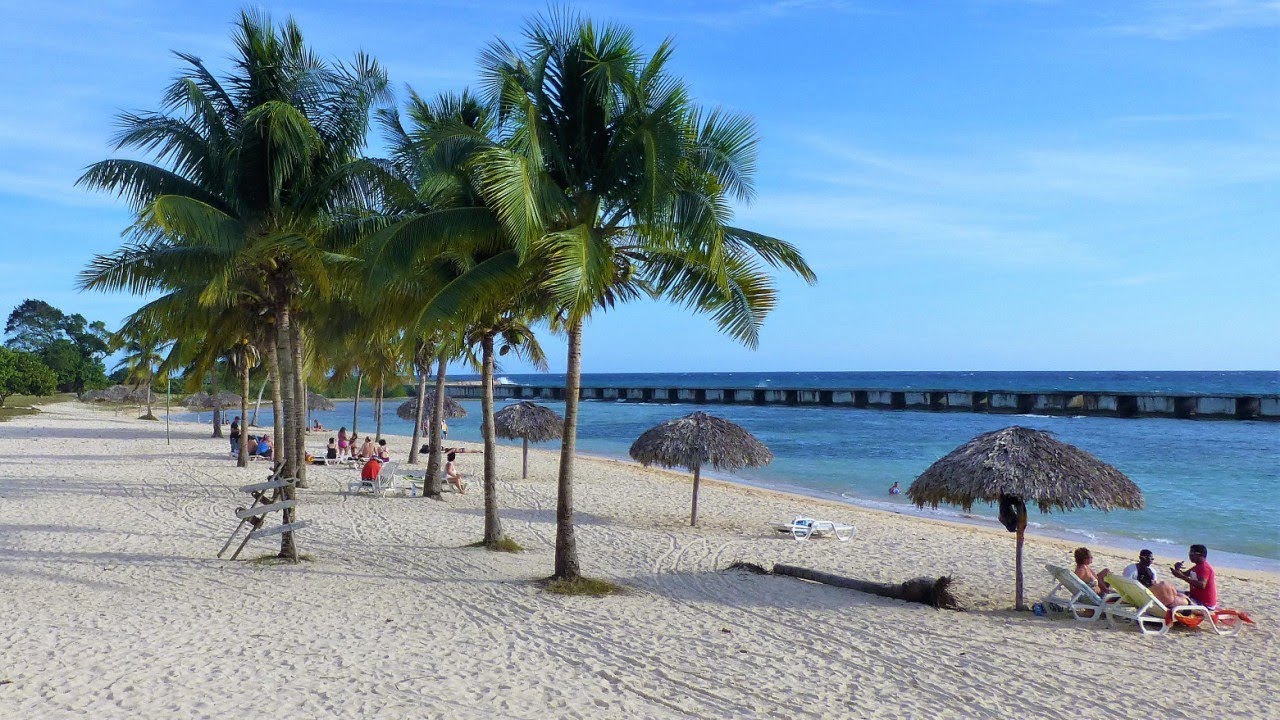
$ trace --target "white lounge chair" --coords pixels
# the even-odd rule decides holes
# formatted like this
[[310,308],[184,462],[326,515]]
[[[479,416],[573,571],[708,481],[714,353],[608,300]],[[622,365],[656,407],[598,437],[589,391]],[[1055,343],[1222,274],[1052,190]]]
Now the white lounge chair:
[[395,475],[398,470],[398,462],[392,461],[382,465],[376,479],[371,481],[360,479],[348,483],[348,493],[358,493],[368,489],[376,497],[380,497],[394,487]]
[[[1042,601],[1047,605],[1065,606],[1078,621],[1096,621],[1104,615],[1104,609],[1108,601],[1116,599],[1118,595],[1109,594],[1105,597],[1101,597],[1093,589],[1067,568],[1046,563],[1045,568],[1057,581],[1053,589]],[[1064,591],[1060,595],[1059,590]]]
[[1108,575],[1106,581],[1120,597],[1120,602],[1108,604],[1106,611],[1109,625],[1113,626],[1116,618],[1136,622],[1143,635],[1165,635],[1175,622],[1166,620],[1176,614],[1197,615],[1202,618],[1198,626],[1208,628],[1221,635],[1237,635],[1244,625],[1238,619],[1231,623],[1216,623],[1211,609],[1196,605],[1185,605],[1168,608],[1153,595],[1148,588],[1136,581],[1119,576]]
[[856,535],[856,529],[853,525],[841,524],[826,520],[818,520],[811,518],[799,516],[787,523],[775,523],[774,527],[777,531],[790,534],[797,540],[807,540],[813,537],[834,537],[842,542],[851,540]]

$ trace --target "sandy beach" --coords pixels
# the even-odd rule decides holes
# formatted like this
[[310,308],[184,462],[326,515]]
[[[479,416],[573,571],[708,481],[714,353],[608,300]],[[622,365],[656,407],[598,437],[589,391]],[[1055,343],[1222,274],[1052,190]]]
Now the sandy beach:
[[[579,550],[585,574],[619,583],[626,592],[605,598],[551,596],[536,584],[553,566],[556,455],[533,451],[528,481],[519,480],[520,449],[500,448],[499,502],[506,530],[527,552],[495,553],[468,546],[482,537],[480,489],[444,500],[343,495],[352,469],[311,467],[311,488],[300,492],[299,516],[315,523],[298,537],[310,561],[295,565],[215,559],[246,497],[238,486],[266,479],[263,463],[239,470],[206,424],[174,423],[168,445],[163,424],[65,402],[0,424],[5,451],[0,476],[0,612],[0,717],[63,718],[291,717],[572,718],[1099,718],[1138,713],[1154,718],[1269,717],[1280,715],[1274,668],[1280,665],[1280,575],[1218,568],[1222,604],[1247,610],[1258,623],[1234,639],[1192,630],[1145,638],[1134,628],[1012,611],[1014,539],[1002,531],[875,511],[712,481],[702,486],[699,528],[688,527],[689,477],[609,460],[582,459],[575,488]],[[725,570],[735,561],[785,563],[881,582],[953,574],[966,613],[944,611],[788,578]],[[850,523],[858,528],[855,540],[798,542],[769,530],[769,522],[801,514]],[[1052,588],[1044,563],[1070,564],[1070,544],[1046,537],[1027,541],[1027,596],[1037,600]],[[1123,568],[1133,558],[1095,547],[1096,567]],[[278,538],[251,542],[246,557],[275,554]],[[480,455],[462,455],[459,468],[474,480],[481,471]],[[394,437],[392,447],[402,458],[409,440]],[[1160,569],[1184,556],[1156,556]]]

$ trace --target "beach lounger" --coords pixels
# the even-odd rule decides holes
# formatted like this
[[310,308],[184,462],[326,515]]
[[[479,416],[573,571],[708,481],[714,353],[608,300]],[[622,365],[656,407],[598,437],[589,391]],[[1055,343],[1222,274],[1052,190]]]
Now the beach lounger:
[[1239,633],[1244,625],[1238,616],[1232,621],[1215,622],[1215,612],[1199,605],[1186,605],[1167,608],[1142,583],[1119,576],[1108,575],[1106,581],[1120,597],[1120,601],[1106,605],[1106,612],[1109,625],[1113,626],[1116,618],[1136,622],[1143,635],[1159,634],[1164,636],[1175,623],[1174,616],[1181,615],[1200,618],[1199,627],[1207,627],[1220,635],[1234,635]]
[[798,516],[789,523],[775,523],[773,527],[780,532],[789,533],[797,540],[807,540],[813,537],[834,537],[842,542],[851,540],[856,533],[856,529],[853,525],[841,524],[830,521]]
[[[412,496],[417,496],[419,486],[424,482],[425,474],[415,474],[405,473],[403,476],[407,483],[407,489]],[[442,469],[439,473],[441,484],[442,492],[458,492],[458,488],[449,481],[445,472]],[[461,486],[465,489],[470,485],[464,481]]]
[[389,490],[393,489],[395,478],[399,463],[394,461],[382,464],[377,478],[371,481],[363,479],[349,482],[347,492],[351,494],[369,490],[376,497],[381,497]]
[[1067,568],[1046,563],[1045,568],[1056,580],[1055,586],[1042,602],[1049,607],[1059,606],[1064,607],[1079,621],[1096,621],[1104,615],[1104,609],[1108,601],[1113,601],[1120,596],[1109,594],[1105,597],[1100,597],[1093,589]]

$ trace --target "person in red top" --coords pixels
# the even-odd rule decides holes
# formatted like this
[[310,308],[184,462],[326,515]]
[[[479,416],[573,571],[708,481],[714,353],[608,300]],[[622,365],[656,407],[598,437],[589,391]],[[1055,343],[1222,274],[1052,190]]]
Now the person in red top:
[[1210,609],[1215,609],[1217,604],[1215,571],[1207,561],[1207,547],[1202,544],[1192,544],[1189,549],[1189,558],[1193,565],[1189,570],[1184,570],[1182,561],[1177,562],[1171,569],[1173,575],[1189,584],[1188,596],[1192,602]]
[[361,477],[362,481],[367,481],[371,482],[377,480],[382,466],[382,464],[376,457],[368,460],[363,466],[361,470]]

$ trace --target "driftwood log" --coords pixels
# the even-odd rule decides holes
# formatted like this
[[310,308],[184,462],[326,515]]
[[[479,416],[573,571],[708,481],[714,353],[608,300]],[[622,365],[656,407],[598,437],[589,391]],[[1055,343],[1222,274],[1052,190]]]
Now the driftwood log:
[[829,585],[851,589],[883,597],[918,603],[941,609],[963,610],[958,601],[950,591],[950,586],[954,580],[949,576],[940,576],[936,580],[925,577],[918,577],[902,583],[879,583],[851,578],[795,566],[774,564],[773,574],[785,575]]

